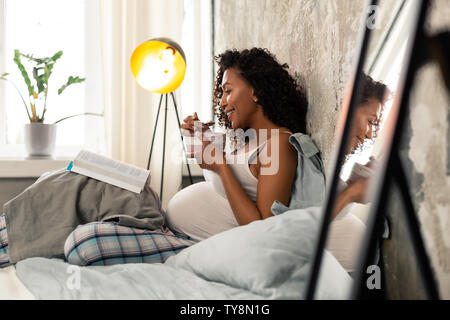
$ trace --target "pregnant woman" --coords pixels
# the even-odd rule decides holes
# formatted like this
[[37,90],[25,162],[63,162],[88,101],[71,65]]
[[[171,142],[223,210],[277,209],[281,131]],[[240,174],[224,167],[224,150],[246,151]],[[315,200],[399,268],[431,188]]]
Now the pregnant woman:
[[[318,158],[318,151],[306,134],[306,116],[308,104],[303,90],[288,72],[288,64],[280,64],[267,49],[255,48],[241,51],[229,50],[215,57],[218,67],[214,91],[215,113],[220,124],[231,138],[232,152],[226,153],[220,148],[210,148],[210,142],[203,139],[202,152],[197,156],[206,181],[192,185],[178,192],[168,203],[165,225],[160,232],[121,226],[114,223],[95,222],[79,226],[67,237],[64,250],[67,262],[79,265],[107,265],[120,263],[163,262],[170,256],[189,246],[225,230],[273,216],[273,204],[288,208],[295,179],[305,179],[301,185],[322,185],[324,179],[322,170],[313,170],[303,164],[314,154]],[[0,267],[8,264],[6,227],[0,216]],[[300,133],[303,138],[300,144],[304,149],[317,150],[300,162],[299,152],[289,139],[295,133]],[[199,119],[196,114],[185,118],[181,128],[194,132],[194,121]],[[313,195],[315,191],[301,190],[302,196]],[[296,174],[299,170],[303,170],[300,175]]]
[[[302,92],[288,73],[285,66],[278,64],[273,56],[264,50],[254,49],[241,51],[227,51],[216,58],[219,66],[214,93],[217,116],[221,125],[235,133],[237,129],[254,134],[243,136],[235,135],[235,144],[245,144],[233,153],[221,153],[211,165],[205,159],[200,159],[199,164],[203,171],[206,182],[195,184],[177,193],[168,204],[168,223],[171,228],[184,233],[198,240],[202,240],[222,231],[272,216],[271,205],[276,200],[288,205],[297,165],[297,151],[289,142],[290,135],[295,132],[305,132],[305,122],[307,107],[307,102]],[[199,119],[195,115],[186,118],[182,127],[187,130],[194,131],[193,121]],[[264,169],[277,168],[276,172],[265,174]],[[242,140],[246,137],[252,139],[247,143]],[[204,150],[209,143],[205,141]]]

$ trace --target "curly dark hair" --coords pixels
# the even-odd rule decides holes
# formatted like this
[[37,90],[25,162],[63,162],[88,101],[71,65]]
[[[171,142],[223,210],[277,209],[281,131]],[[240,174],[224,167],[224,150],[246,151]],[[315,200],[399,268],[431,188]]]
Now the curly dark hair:
[[390,92],[387,86],[388,85],[383,84],[382,82],[376,81],[370,76],[362,72],[364,84],[362,96],[362,101],[363,103],[368,102],[368,100],[372,98],[377,100],[383,105],[385,102]]
[[226,115],[224,108],[219,105],[223,93],[221,86],[223,75],[226,70],[234,67],[238,69],[241,76],[253,87],[255,96],[258,100],[258,104],[262,106],[264,115],[271,121],[277,125],[287,127],[294,133],[299,132],[306,133],[306,116],[308,107],[308,103],[304,89],[297,82],[287,71],[289,67],[286,63],[281,65],[277,60],[275,56],[266,49],[258,48],[253,48],[240,51],[235,49],[226,51],[213,58],[218,64],[218,69],[214,86],[213,101],[214,112],[218,119],[219,125],[231,130],[231,124]]
[[377,123],[372,124],[374,127],[374,138],[376,138],[378,132],[379,126],[384,119],[383,118],[384,109],[386,101],[392,97],[392,93],[389,89],[387,85],[379,81],[375,81],[372,77],[362,72],[364,84],[361,100],[362,103],[357,105],[359,106],[369,101],[369,99],[375,99],[380,102],[381,105],[380,116]]

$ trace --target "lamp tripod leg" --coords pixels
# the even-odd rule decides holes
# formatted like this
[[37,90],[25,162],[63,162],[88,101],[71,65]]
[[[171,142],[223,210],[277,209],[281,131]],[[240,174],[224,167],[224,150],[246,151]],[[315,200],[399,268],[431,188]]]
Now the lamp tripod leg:
[[168,94],[164,94],[165,96],[165,112],[164,127],[163,131],[164,131],[163,143],[162,162],[161,180],[160,191],[160,198],[162,204],[163,192],[164,172],[165,153],[166,135],[167,118],[168,108]]
[[147,169],[148,170],[150,169],[150,165],[152,154],[154,142],[156,131],[157,128],[160,111],[163,97],[163,95],[161,95],[161,96],[158,109],[157,114],[156,120],[153,133],[152,138],[151,146],[148,160]]
[[177,119],[178,126],[180,131],[180,136],[186,161],[186,164],[190,180],[190,183],[193,184],[193,181],[191,173],[186,151],[185,146],[183,142],[182,132],[181,129],[180,120],[175,99],[173,92],[169,93],[171,94],[173,102],[176,115]]

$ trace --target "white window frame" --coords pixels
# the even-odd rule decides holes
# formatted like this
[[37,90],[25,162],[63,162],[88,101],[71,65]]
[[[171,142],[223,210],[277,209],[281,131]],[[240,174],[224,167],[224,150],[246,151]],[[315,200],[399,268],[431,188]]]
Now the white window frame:
[[182,47],[186,54],[187,66],[185,81],[180,88],[180,95],[182,102],[182,112],[183,118],[194,113],[195,110],[202,121],[213,120],[212,104],[213,76],[213,45],[212,4],[212,0],[183,0],[183,4],[185,9],[185,16],[192,13],[194,18],[192,24],[188,25],[186,19],[183,25],[183,35],[187,34],[185,28],[190,28],[187,37],[182,37]]
[[[6,139],[6,130],[5,132],[6,124],[6,112],[4,107],[5,105],[5,94],[4,90],[5,82],[1,80],[0,85],[0,150],[1,150],[0,154],[3,155],[4,150],[5,146],[4,146]],[[0,0],[0,71],[1,75],[4,72],[5,68],[4,46],[5,40],[5,0]]]
[[[212,105],[212,94],[214,78],[214,67],[213,54],[214,50],[213,27],[213,0],[183,0],[184,10],[184,17],[181,46],[185,52],[187,61],[187,70],[184,83],[181,85],[179,95],[181,102],[181,110],[179,110],[181,121],[187,116],[193,114],[195,110],[202,121],[215,120]],[[188,159],[192,176],[202,176],[202,170],[198,165],[195,159]],[[183,164],[182,171],[182,176],[188,176],[187,166]],[[189,25],[186,16],[193,13],[194,18]],[[187,34],[185,28],[190,28]]]

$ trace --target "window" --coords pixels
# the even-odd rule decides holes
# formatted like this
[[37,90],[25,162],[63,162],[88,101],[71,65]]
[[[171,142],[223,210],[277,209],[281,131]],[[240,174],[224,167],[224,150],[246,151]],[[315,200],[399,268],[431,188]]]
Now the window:
[[[103,113],[103,96],[99,0],[0,0],[0,73],[6,72],[10,73],[9,77],[19,88],[23,96],[27,98],[26,86],[13,60],[14,49],[18,49],[22,52],[32,54],[36,57],[49,56],[60,50],[64,52],[62,58],[56,62],[50,82],[47,104],[46,123],[50,123],[67,116],[84,112]],[[184,5],[184,17],[181,43],[187,58],[187,73],[179,91],[182,109],[180,113],[181,120],[196,110],[202,120],[213,120],[212,103],[212,84],[214,80],[212,54],[212,0],[182,0],[179,5]],[[20,97],[10,83],[0,80],[0,157],[9,156],[25,156],[24,139],[24,125],[28,122],[26,112]],[[81,148],[106,154],[104,118],[92,116],[81,116],[62,121],[58,125],[56,156],[74,156]],[[67,80],[69,75],[77,75],[87,79],[84,83],[72,85],[59,97],[55,91]]]
[[[26,86],[13,59],[15,50],[38,57],[51,56],[59,50],[63,50],[63,55],[56,63],[50,79],[45,123],[52,123],[64,117],[85,112],[103,113],[101,74],[101,58],[99,41],[98,2],[90,0],[73,1],[69,0],[0,0],[0,73],[6,72],[10,73],[9,77],[18,87],[27,102],[28,97]],[[82,148],[96,152],[104,153],[105,146],[103,117],[94,116],[79,116],[59,122],[57,130],[56,156],[73,156]],[[1,156],[24,156],[24,124],[28,122],[27,115],[20,97],[12,85],[4,81],[0,81],[0,140]],[[84,83],[72,85],[58,97],[57,91],[67,80],[70,75],[86,78]]]

